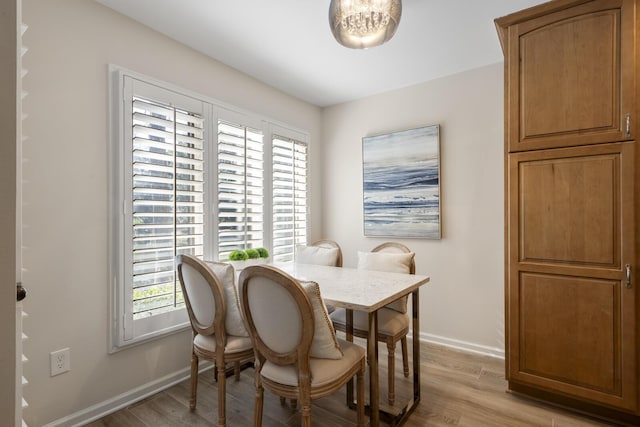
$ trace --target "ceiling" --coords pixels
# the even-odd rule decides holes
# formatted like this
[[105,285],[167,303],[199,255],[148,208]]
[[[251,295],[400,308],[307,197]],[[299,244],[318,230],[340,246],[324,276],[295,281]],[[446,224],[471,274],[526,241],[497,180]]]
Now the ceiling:
[[404,0],[402,19],[394,38],[384,45],[365,50],[354,50],[338,45],[330,31],[328,21],[329,0],[96,0],[96,1],[207,55],[293,96],[322,107],[349,101],[431,80],[448,75],[502,61],[503,58],[493,19],[544,2],[540,0]]

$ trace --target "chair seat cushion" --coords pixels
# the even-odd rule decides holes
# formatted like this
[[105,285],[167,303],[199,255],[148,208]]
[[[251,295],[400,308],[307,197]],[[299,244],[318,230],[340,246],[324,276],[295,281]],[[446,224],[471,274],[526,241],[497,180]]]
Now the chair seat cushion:
[[[395,335],[409,326],[409,316],[394,310],[386,308],[381,308],[378,312],[378,332],[385,335]],[[353,326],[355,330],[368,331],[368,313],[360,311],[353,311]],[[346,326],[346,309],[340,308],[332,313],[330,317],[334,324]]]
[[[335,382],[336,378],[341,377],[345,374],[360,360],[365,357],[365,349],[359,346],[341,339],[337,339],[344,355],[341,359],[310,358],[311,382],[312,388],[318,387]],[[280,366],[268,361],[266,361],[261,371],[262,376],[270,380],[278,383],[296,387],[298,386],[298,379],[296,367],[292,365]]]
[[[248,350],[252,348],[252,343],[249,337],[226,335],[227,341],[225,353],[234,353]],[[199,348],[211,352],[216,352],[216,346],[215,335],[206,336],[197,334],[194,339],[194,345]]]

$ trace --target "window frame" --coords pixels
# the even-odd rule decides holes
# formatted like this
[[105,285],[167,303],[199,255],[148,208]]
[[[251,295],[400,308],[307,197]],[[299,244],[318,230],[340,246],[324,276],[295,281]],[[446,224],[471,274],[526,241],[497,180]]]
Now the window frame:
[[[109,354],[140,344],[191,328],[185,307],[143,319],[135,320],[138,333],[133,335],[133,314],[127,311],[128,297],[131,286],[127,286],[127,268],[131,269],[131,262],[127,259],[126,230],[132,230],[132,214],[127,205],[127,181],[132,178],[131,162],[127,163],[126,150],[132,141],[127,142],[127,111],[125,91],[125,81],[131,79],[152,87],[160,93],[172,93],[179,97],[191,98],[195,103],[201,103],[204,120],[204,171],[205,175],[204,190],[204,259],[218,259],[218,201],[217,192],[218,176],[217,163],[218,143],[217,128],[219,119],[262,130],[263,136],[263,185],[264,191],[263,246],[271,250],[273,229],[272,212],[272,140],[274,134],[304,142],[310,152],[309,136],[307,132],[224,103],[179,87],[110,63],[108,72],[109,78],[109,137],[108,166],[109,180],[108,268],[109,276]],[[309,199],[310,163],[308,159],[307,174],[307,237],[309,233],[310,219]],[[166,318],[166,322],[162,324],[161,317]],[[150,96],[153,101],[161,101]]]

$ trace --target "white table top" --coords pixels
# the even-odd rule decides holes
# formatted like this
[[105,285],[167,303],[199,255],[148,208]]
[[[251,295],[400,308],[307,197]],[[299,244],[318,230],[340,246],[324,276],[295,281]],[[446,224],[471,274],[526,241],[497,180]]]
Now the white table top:
[[327,303],[336,306],[360,311],[373,312],[393,301],[412,292],[431,280],[428,276],[397,273],[392,273],[343,267],[330,267],[306,264],[286,263],[274,263],[272,265],[284,271],[298,280],[307,281],[313,281],[319,284],[322,297]]

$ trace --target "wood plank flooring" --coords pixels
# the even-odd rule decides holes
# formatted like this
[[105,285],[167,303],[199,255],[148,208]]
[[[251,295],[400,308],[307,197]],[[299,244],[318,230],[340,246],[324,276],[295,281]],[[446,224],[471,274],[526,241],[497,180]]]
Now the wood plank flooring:
[[[615,425],[507,393],[503,360],[459,351],[431,344],[421,344],[421,401],[405,425],[409,427],[438,426],[500,427],[538,426],[561,427],[590,427]],[[215,426],[217,419],[217,386],[211,369],[200,374],[197,409],[191,412],[188,407],[189,391],[189,380],[184,381],[170,388],[92,423],[88,427],[160,427]],[[232,377],[227,380],[227,426],[252,426],[254,393],[253,380],[253,368],[242,371],[241,380],[237,382]],[[312,425],[318,427],[355,426],[355,412],[346,408],[344,390],[333,395],[313,402],[312,413]],[[265,392],[263,426],[300,426],[299,413],[288,405],[281,406],[278,396]],[[402,375],[401,353],[396,353],[396,401],[401,402],[410,395],[412,388],[411,382]],[[381,406],[385,407],[387,375],[386,366],[386,346],[380,346],[380,369]]]

